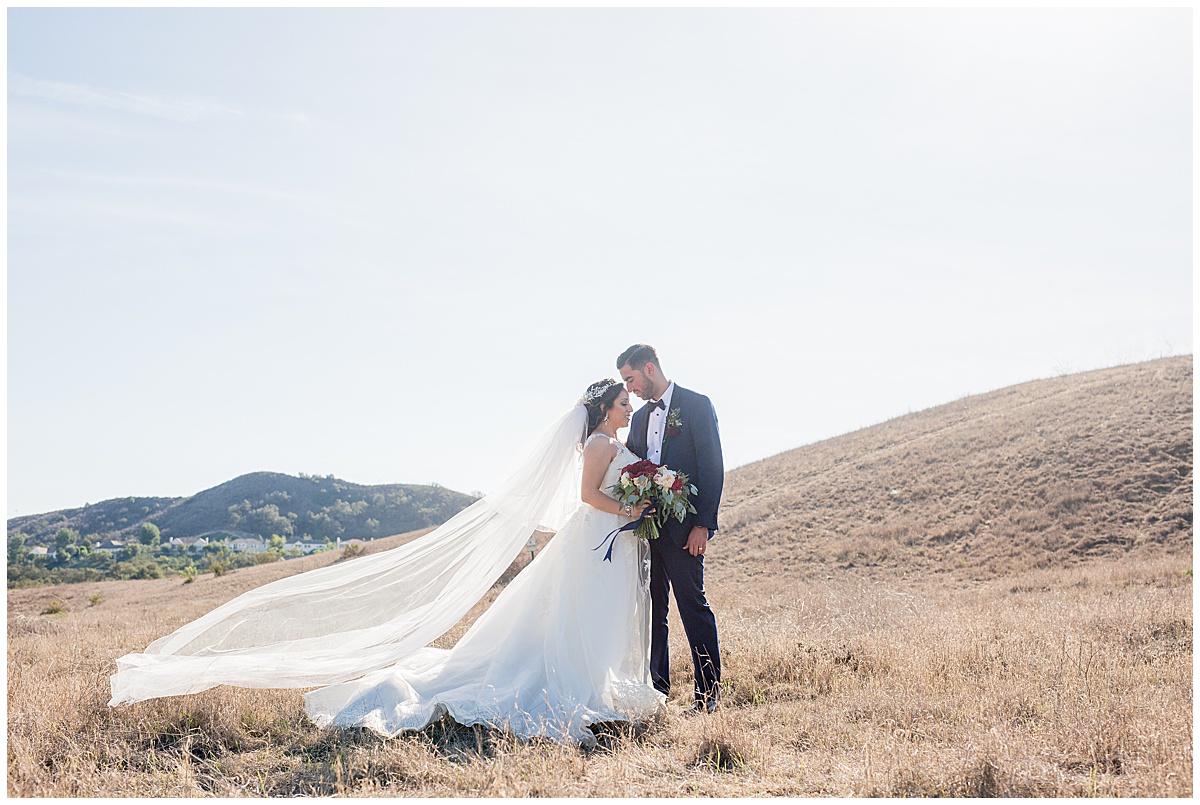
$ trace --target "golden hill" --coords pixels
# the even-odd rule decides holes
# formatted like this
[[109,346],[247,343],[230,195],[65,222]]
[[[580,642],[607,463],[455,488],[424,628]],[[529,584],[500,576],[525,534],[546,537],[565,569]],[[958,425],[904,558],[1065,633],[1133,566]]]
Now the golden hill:
[[925,574],[950,572],[975,578],[989,578],[1037,568],[1069,566],[1089,558],[1140,555],[1187,555],[1189,564],[1192,540],[1192,356],[1181,356],[1021,384],[908,415],[734,469],[727,476],[714,568],[722,579],[756,575],[829,573],[832,569],[888,568]]

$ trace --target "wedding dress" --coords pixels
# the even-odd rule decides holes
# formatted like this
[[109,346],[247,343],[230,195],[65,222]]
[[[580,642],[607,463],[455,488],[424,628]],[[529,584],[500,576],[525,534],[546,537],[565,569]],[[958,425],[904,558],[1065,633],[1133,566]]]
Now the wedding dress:
[[[597,548],[609,533],[631,521],[627,516],[606,513],[583,503],[529,566],[517,576],[452,649],[424,648],[395,665],[351,682],[322,688],[305,696],[308,714],[318,726],[365,727],[387,736],[422,728],[448,713],[460,724],[486,724],[522,736],[592,744],[596,741],[588,726],[596,723],[643,719],[660,709],[665,698],[649,680],[649,551],[647,543],[628,532],[618,534],[610,563]],[[617,482],[621,469],[638,458],[622,445],[607,470],[600,488],[606,491]]]
[[[648,682],[648,547],[626,532],[619,535],[610,563],[594,547],[628,518],[600,511],[580,502],[580,448],[588,419],[582,404],[569,411],[536,441],[495,490],[428,534],[397,548],[289,577],[248,591],[136,653],[118,658],[109,706],[205,690],[221,684],[266,688],[329,686],[306,695],[306,708],[320,726],[366,726],[388,735],[420,727],[447,711],[464,723],[490,723],[522,735],[593,743],[589,723],[639,718],[657,709],[664,699]],[[510,565],[534,530],[557,532],[545,550],[517,577],[452,650],[426,648],[461,619]],[[605,473],[603,489],[615,483],[621,468],[637,458],[622,446]]]

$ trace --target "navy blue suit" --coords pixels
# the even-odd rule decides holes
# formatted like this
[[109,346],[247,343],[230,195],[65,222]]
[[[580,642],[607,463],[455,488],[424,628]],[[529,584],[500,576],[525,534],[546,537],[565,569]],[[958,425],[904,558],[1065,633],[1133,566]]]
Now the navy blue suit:
[[[690,498],[697,511],[681,522],[669,517],[658,540],[651,540],[651,676],[656,689],[669,693],[668,617],[670,592],[672,588],[692,654],[695,674],[695,692],[698,700],[716,699],[721,667],[715,618],[705,596],[703,573],[703,555],[693,556],[684,547],[693,526],[707,527],[711,534],[718,528],[717,513],[723,487],[724,473],[717,418],[712,402],[706,397],[675,384],[668,413],[676,412],[681,425],[676,436],[665,435],[659,463],[686,474],[698,491]],[[634,414],[627,442],[628,448],[639,456],[646,456],[650,405],[645,405]]]

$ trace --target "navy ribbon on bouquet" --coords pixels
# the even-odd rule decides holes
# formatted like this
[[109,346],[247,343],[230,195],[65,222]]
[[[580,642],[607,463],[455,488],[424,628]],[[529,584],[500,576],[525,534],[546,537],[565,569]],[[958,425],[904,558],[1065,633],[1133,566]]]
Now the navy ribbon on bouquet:
[[611,557],[615,544],[616,537],[619,533],[636,529],[641,524],[653,507],[646,507],[642,512],[638,519],[627,524],[613,531],[605,537],[601,544],[592,550],[595,551],[604,547],[605,543],[608,543],[608,549],[602,561],[611,561]]

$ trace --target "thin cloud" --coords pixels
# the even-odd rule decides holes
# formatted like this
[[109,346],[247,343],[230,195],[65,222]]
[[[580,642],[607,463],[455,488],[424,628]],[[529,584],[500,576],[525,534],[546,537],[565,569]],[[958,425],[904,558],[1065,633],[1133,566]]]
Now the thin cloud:
[[91,202],[72,198],[27,196],[19,194],[9,195],[7,207],[11,214],[40,216],[51,215],[59,222],[75,216],[96,216],[162,223],[176,226],[233,232],[243,232],[263,229],[262,224],[243,218],[225,218],[168,209],[159,206],[129,205]]
[[71,181],[87,182],[116,185],[158,187],[182,189],[207,190],[232,194],[253,196],[282,201],[317,205],[325,203],[318,197],[290,191],[248,184],[215,180],[182,178],[166,176],[129,176],[114,174],[74,171],[58,169],[43,169],[43,174]]
[[[187,191],[197,190],[260,198],[306,207],[320,215],[327,224],[340,224],[344,227],[361,230],[374,228],[367,223],[364,211],[354,206],[340,203],[330,198],[291,190],[244,183],[168,176],[134,176],[106,173],[77,171],[58,169],[37,169],[38,174],[67,182],[88,183],[121,187],[145,187]],[[162,220],[184,221],[162,216]],[[14,202],[10,195],[10,209]]]
[[195,122],[208,115],[242,115],[240,111],[212,102],[180,99],[161,96],[137,94],[79,84],[41,80],[10,72],[8,85],[10,94],[38,98],[71,105],[110,109],[187,123]]
[[126,206],[103,204],[81,204],[77,209],[82,213],[141,221],[150,221],[190,228],[195,228],[234,232],[243,232],[263,229],[260,224],[242,218],[236,219],[214,217],[154,207]]

